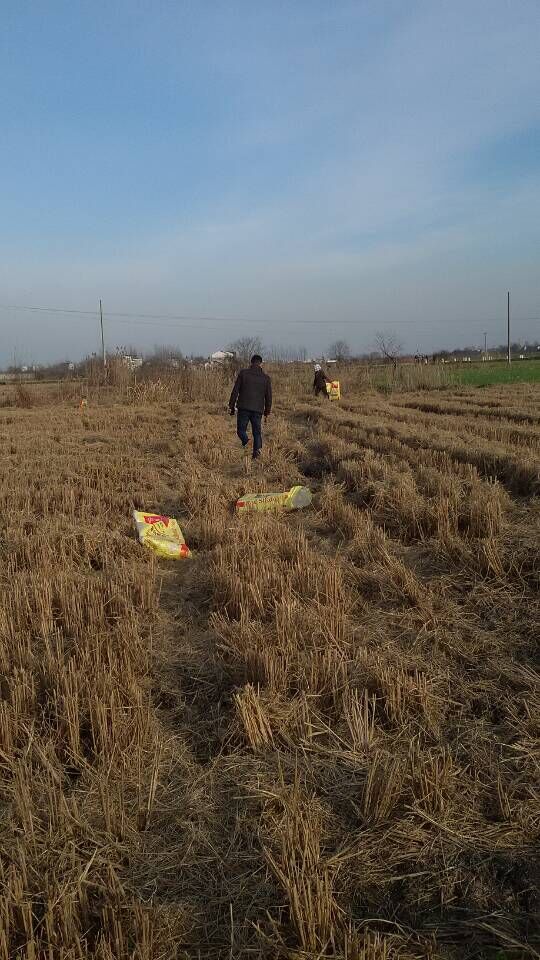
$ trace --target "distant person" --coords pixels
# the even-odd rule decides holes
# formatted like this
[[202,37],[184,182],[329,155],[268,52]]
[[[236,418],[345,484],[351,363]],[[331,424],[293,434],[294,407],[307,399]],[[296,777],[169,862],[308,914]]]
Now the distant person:
[[327,385],[330,381],[319,364],[315,364],[314,369],[314,374],[313,390],[316,397],[321,393],[329,400],[329,393],[328,395]]
[[229,409],[232,417],[237,409],[237,433],[244,449],[249,445],[249,438],[247,432],[248,425],[251,424],[253,439],[253,446],[252,457],[255,461],[260,456],[263,443],[262,438],[262,415],[267,419],[271,412],[272,402],[272,389],[270,377],[262,370],[262,357],[257,354],[251,358],[250,367],[240,371],[236,379],[229,401]]

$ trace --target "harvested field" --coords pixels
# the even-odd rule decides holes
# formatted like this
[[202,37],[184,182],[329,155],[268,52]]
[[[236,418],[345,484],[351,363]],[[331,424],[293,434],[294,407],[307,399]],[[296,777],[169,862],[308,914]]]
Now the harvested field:
[[[252,957],[352,960],[459,960],[539,957],[540,707],[538,640],[540,633],[540,391],[531,386],[346,397],[340,405],[306,398],[280,402],[268,426],[264,461],[245,477],[232,423],[219,401],[180,403],[137,393],[128,402],[59,400],[51,392],[0,409],[2,551],[0,609],[0,960],[156,960]],[[134,506],[178,517],[194,558],[177,563],[157,560],[136,542],[130,513]],[[235,516],[231,505],[244,492],[283,489],[307,482],[315,494],[311,509],[296,514]]]

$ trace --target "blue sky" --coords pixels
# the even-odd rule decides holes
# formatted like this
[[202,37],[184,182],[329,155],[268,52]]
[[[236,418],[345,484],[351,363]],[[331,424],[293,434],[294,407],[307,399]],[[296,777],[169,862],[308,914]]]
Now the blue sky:
[[[511,288],[516,340],[540,337],[540,6],[537,0],[371,0],[265,0],[198,0],[194,2],[35,2],[1,0],[0,99],[2,126],[0,165],[0,362],[75,358],[99,346],[96,319],[85,314],[39,313],[13,308],[28,305],[94,310],[103,297],[108,345],[174,343],[185,350],[206,353],[249,331],[261,335],[266,343],[304,346],[315,354],[343,335],[355,350],[370,350],[379,329],[396,334],[407,349],[426,351],[454,344],[504,340],[506,290]],[[195,318],[180,322],[117,318],[115,313],[169,314]]]

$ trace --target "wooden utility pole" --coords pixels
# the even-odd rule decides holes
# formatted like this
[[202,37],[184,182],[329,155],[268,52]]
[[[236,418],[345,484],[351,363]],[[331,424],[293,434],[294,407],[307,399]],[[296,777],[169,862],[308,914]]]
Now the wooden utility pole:
[[507,295],[507,363],[510,364],[511,363],[510,328],[510,293],[508,290]]
[[484,332],[484,359],[487,360],[487,332]]
[[102,302],[101,298],[99,302],[100,306],[100,322],[101,330],[102,352],[102,362],[104,368],[106,365],[105,342],[104,337],[103,319]]

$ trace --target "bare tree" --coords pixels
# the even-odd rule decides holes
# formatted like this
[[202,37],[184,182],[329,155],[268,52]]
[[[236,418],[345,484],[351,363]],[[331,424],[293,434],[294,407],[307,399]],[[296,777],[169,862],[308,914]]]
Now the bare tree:
[[135,345],[133,343],[121,344],[117,349],[124,355],[135,357],[139,357],[143,356],[143,352]]
[[351,354],[350,348],[348,342],[342,339],[334,342],[329,346],[329,352],[330,358],[340,361],[348,360],[350,358]]
[[394,374],[396,373],[398,361],[403,349],[402,345],[393,333],[386,334],[380,331],[376,333],[375,343],[378,351],[386,361],[392,362]]
[[235,357],[242,363],[248,363],[253,355],[257,354],[262,355],[263,349],[261,339],[255,336],[245,336],[234,341],[228,346],[228,350],[235,354]]
[[183,360],[183,353],[179,348],[173,345],[167,345],[155,344],[152,352],[147,354],[147,359],[148,359],[156,363],[166,363],[171,360]]
[[305,347],[292,347],[272,346],[265,349],[266,357],[273,362],[279,363],[298,362],[302,362],[306,360],[307,356],[307,351]]

